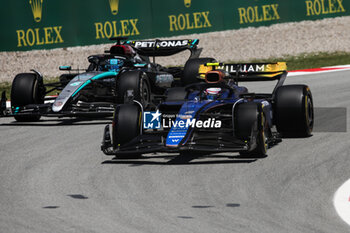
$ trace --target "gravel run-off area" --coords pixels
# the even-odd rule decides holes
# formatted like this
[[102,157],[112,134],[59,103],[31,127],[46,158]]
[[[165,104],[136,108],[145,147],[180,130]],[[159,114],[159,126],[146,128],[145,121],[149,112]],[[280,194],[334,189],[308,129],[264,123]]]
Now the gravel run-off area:
[[[295,23],[288,23],[276,24],[268,27],[248,28],[237,30],[231,30],[216,32],[180,36],[168,38],[167,39],[187,38],[192,39],[196,38],[200,39],[199,47],[204,47],[201,57],[213,57],[220,61],[237,61],[255,59],[262,59],[278,57],[292,56],[311,53],[328,52],[350,52],[350,16],[344,17],[332,18],[314,21],[306,21]],[[62,71],[57,70],[59,65],[70,65],[74,68],[86,68],[88,65],[87,56],[94,54],[99,54],[110,47],[114,43],[86,46],[81,46],[48,50],[37,50],[22,52],[0,52],[0,82],[7,81],[11,81],[17,73],[23,72],[27,72],[31,69],[35,69],[39,71],[46,77],[56,77],[60,75]],[[179,54],[171,57],[156,58],[156,62],[162,65],[183,65],[188,56]]]

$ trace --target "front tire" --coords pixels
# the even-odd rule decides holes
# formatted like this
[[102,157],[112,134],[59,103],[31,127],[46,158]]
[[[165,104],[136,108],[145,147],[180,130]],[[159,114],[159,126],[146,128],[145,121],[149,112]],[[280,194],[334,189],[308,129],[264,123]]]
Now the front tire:
[[[268,146],[267,142],[270,134],[270,129],[268,125],[267,120],[263,111],[261,104],[252,102],[248,102],[246,103],[238,104],[235,109],[234,116],[234,130],[235,134],[239,139],[247,141],[251,140],[255,140],[255,145],[254,149],[247,151],[243,151],[239,153],[243,157],[250,157],[259,158],[266,157],[267,150]],[[251,137],[254,135],[255,139]]]
[[[45,88],[42,79],[39,79],[37,75],[32,73],[22,73],[15,76],[13,81],[11,91],[11,105],[12,109],[19,107],[23,107],[30,104],[44,104]],[[24,115],[13,116],[18,122],[31,122],[38,121],[41,116],[39,115],[31,115],[24,116]]]
[[[142,124],[141,119],[142,119],[141,112],[138,106],[134,104],[122,104],[117,107],[114,113],[112,127],[112,136],[113,148],[116,149],[127,144],[135,138],[140,135],[141,125]],[[117,157],[130,158],[138,157],[142,154],[136,153],[138,154],[133,154],[125,156],[119,156]]]

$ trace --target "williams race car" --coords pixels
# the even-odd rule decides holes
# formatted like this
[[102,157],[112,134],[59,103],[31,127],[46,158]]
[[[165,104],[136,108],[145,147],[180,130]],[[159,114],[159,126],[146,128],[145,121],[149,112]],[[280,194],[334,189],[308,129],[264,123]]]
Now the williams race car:
[[[190,84],[185,87],[176,87],[168,90],[165,100],[159,104],[153,112],[146,112],[137,100],[132,103],[119,105],[116,109],[111,130],[109,124],[105,127],[103,140],[101,148],[106,155],[116,155],[117,158],[138,156],[144,153],[157,152],[175,152],[194,151],[215,153],[220,152],[239,152],[242,156],[265,157],[268,148],[280,142],[282,137],[306,137],[311,135],[313,126],[313,103],[311,91],[307,85],[283,85],[287,75],[286,63],[281,62],[277,63],[231,64],[209,63],[200,66],[199,74],[206,82]],[[259,81],[270,81],[277,80],[277,84],[271,94],[261,93],[250,93],[246,87],[238,86],[238,82]]]
[[[198,81],[194,77],[198,71],[199,64],[215,61],[211,58],[199,58],[202,49],[197,47],[199,40],[165,40],[143,41],[131,41],[119,37],[114,39],[118,41],[105,54],[88,56],[88,60],[90,64],[86,71],[80,74],[78,70],[72,70],[70,66],[61,66],[60,70],[70,71],[69,73],[61,75],[57,83],[44,84],[42,75],[34,69],[32,73],[20,73],[13,79],[11,94],[11,109],[6,109],[6,100],[4,92],[1,102],[0,116],[12,116],[18,121],[38,121],[41,116],[70,117],[89,116],[93,117],[112,116],[115,104],[124,103],[130,96],[141,103],[144,109],[157,102],[157,95],[163,95],[167,88],[186,85]],[[164,67],[155,63],[154,56],[169,56],[183,51],[190,50],[190,56],[184,67]],[[56,90],[61,91],[57,97],[44,97],[49,93]],[[153,56],[153,63],[149,60]]]

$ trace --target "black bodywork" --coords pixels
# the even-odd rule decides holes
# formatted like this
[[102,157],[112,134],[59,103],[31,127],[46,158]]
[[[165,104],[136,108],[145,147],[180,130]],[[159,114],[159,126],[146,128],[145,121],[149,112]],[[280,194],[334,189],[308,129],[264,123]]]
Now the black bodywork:
[[[128,94],[135,95],[136,94],[125,90],[120,91],[121,79],[124,75],[124,82],[133,82],[127,73],[133,72],[137,77],[135,79],[145,77],[145,84],[149,90],[148,102],[146,108],[152,106],[159,101],[167,88],[182,85],[181,78],[183,75],[184,67],[165,67],[150,61],[157,56],[169,56],[187,50],[191,51],[189,59],[198,58],[202,49],[197,47],[199,40],[165,40],[143,41],[130,41],[125,38],[111,38],[118,40],[117,44],[103,54],[89,56],[88,58],[90,65],[86,70],[74,70],[68,66],[59,68],[69,72],[60,76],[59,82],[51,83],[44,83],[42,75],[33,69],[32,71],[38,84],[36,88],[41,91],[32,91],[38,94],[41,101],[37,101],[23,105],[12,105],[10,109],[6,109],[6,98],[4,94],[2,95],[1,102],[0,116],[32,116],[30,115],[61,117],[73,117],[90,116],[94,117],[111,116],[113,113],[115,105],[125,102]],[[108,65],[111,60],[122,63],[117,69],[112,69]],[[56,96],[45,96],[53,91],[61,92]],[[13,94],[11,99],[14,99]]]

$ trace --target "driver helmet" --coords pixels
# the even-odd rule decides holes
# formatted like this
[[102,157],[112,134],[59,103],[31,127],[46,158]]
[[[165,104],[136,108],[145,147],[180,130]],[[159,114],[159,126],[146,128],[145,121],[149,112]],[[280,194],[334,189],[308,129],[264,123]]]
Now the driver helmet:
[[110,48],[110,52],[113,56],[114,55],[122,56],[127,58],[131,58],[135,57],[136,53],[134,49],[129,45],[114,45]]
[[119,72],[122,67],[124,63],[125,62],[121,59],[108,59],[105,66],[108,71],[117,72]]
[[220,88],[207,88],[204,92],[208,100],[216,100],[219,96],[222,89]]

